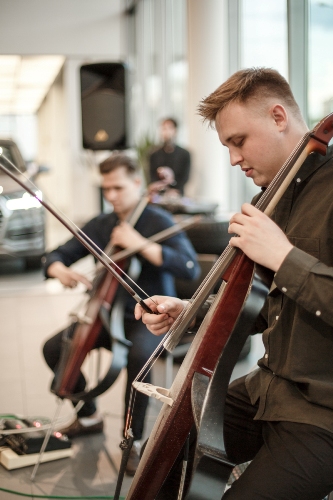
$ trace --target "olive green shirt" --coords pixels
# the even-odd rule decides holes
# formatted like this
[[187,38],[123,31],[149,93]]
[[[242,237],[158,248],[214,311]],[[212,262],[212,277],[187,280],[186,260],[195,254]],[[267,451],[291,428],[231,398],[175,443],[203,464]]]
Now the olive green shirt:
[[268,297],[257,323],[257,331],[262,332],[265,354],[258,362],[259,367],[246,377],[246,385],[252,404],[259,403],[256,419],[275,421],[287,421],[311,424],[333,432],[333,171],[332,146],[325,157],[315,153],[307,158],[275,209],[272,218],[283,230],[294,247],[287,256],[276,274]]

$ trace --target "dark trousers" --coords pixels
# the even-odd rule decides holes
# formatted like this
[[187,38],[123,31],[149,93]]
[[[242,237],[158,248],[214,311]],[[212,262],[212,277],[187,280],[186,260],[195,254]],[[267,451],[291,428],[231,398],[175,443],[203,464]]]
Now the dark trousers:
[[[223,500],[322,500],[333,488],[333,434],[316,426],[289,422],[269,422],[253,420],[257,407],[252,405],[245,387],[245,376],[233,382],[229,387],[225,411],[225,443],[228,457],[237,464],[252,461],[246,470],[223,496]],[[177,485],[181,469],[180,456],[179,463],[174,468],[158,496],[158,500],[172,500],[177,497]],[[195,439],[193,439],[192,452],[192,459],[195,446]],[[207,490],[207,500],[210,498]]]
[[225,432],[226,450],[230,459],[237,463],[241,463],[252,460],[249,466],[241,476],[223,496],[223,500],[238,500],[242,499],[253,500],[321,500],[333,489],[333,434],[321,428],[307,424],[288,422],[268,422],[253,420],[256,410],[251,404],[244,384],[245,376],[230,385],[226,408],[226,420]]
[[[125,395],[125,403],[124,426],[129,402],[132,383],[161,340],[161,338],[152,335],[141,322],[129,319],[125,319],[124,325],[127,339],[132,342],[133,346],[129,350],[127,368],[127,381]],[[135,397],[135,401],[132,422],[132,427],[135,440],[141,440],[144,428],[144,422],[149,398],[138,392]],[[43,354],[47,364],[55,372],[60,357],[63,332],[61,331],[45,342],[43,349]],[[110,335],[103,327],[93,349],[103,347],[111,351]],[[92,415],[96,410],[96,406],[94,401],[90,401],[85,403],[78,413],[78,417],[84,417]],[[86,385],[86,381],[82,373],[81,373],[75,388],[74,393],[84,391]],[[145,378],[144,382],[151,383],[151,377],[149,373]]]

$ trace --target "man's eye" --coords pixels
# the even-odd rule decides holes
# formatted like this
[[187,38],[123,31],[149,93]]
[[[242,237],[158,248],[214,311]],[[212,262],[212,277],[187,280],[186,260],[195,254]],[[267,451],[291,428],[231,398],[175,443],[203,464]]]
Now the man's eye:
[[241,147],[243,145],[244,141],[244,139],[241,139],[237,141],[236,140],[235,145],[237,147]]

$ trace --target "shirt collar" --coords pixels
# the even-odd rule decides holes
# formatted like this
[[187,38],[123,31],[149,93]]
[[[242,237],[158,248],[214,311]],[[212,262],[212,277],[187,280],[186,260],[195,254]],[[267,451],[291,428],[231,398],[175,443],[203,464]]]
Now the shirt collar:
[[333,152],[333,145],[327,148],[327,152],[325,156],[323,156],[316,152],[312,153],[307,157],[294,178],[294,182],[299,185],[307,179],[311,175],[315,172],[332,158]]

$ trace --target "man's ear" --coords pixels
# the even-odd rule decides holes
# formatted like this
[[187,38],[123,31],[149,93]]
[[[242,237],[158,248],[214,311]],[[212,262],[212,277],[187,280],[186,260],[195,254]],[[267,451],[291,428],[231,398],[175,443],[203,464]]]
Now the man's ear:
[[288,115],[286,109],[280,104],[275,104],[270,110],[272,118],[273,118],[279,131],[281,132],[285,130],[288,124]]

